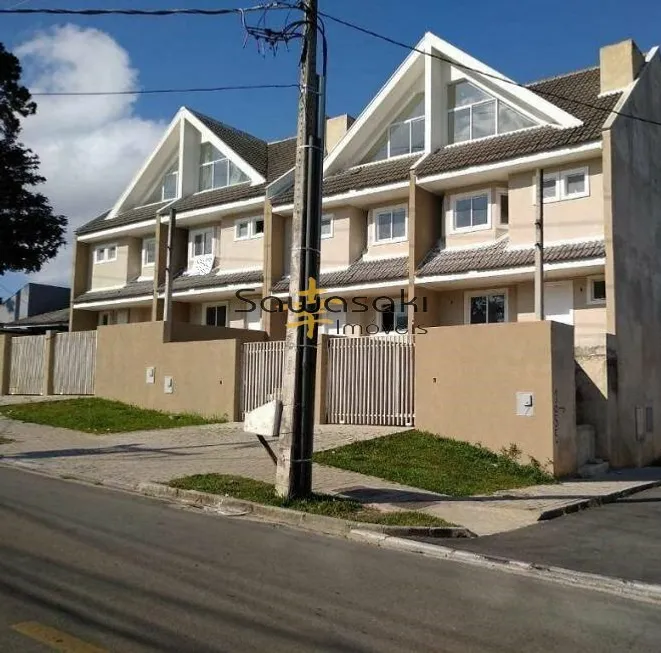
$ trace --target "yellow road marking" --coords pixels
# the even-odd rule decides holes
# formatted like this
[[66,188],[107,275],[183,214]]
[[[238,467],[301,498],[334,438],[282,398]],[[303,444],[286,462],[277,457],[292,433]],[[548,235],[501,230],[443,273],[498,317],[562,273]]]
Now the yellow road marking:
[[11,626],[12,629],[28,637],[63,653],[108,653],[108,651],[83,641],[56,629],[36,622],[23,622]]

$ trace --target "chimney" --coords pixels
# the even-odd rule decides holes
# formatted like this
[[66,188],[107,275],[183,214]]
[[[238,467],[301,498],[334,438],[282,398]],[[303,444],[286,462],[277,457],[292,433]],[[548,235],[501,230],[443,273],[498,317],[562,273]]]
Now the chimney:
[[645,62],[644,57],[632,38],[618,43],[602,47],[600,51],[600,62],[601,94],[622,89],[634,81],[638,75]]
[[331,118],[327,118],[326,123],[326,154],[330,153],[350,128],[356,119],[347,114],[345,114]]

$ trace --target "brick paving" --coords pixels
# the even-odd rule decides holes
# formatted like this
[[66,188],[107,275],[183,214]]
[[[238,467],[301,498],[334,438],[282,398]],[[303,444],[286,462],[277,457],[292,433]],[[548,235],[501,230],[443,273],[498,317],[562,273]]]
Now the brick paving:
[[[243,432],[241,424],[233,423],[118,434],[93,435],[70,430],[6,420],[0,416],[0,435],[15,441],[0,446],[0,455],[5,463],[23,463],[53,474],[74,476],[90,480],[110,480],[128,485],[146,481],[165,482],[184,475],[213,472],[239,475],[270,482],[274,480],[274,466],[255,437]],[[642,487],[650,481],[661,480],[661,468],[631,471],[625,474],[613,473],[600,480],[566,482],[556,485],[538,486],[496,493],[489,496],[455,499],[356,473],[314,464],[314,489],[319,492],[338,493],[353,497],[383,510],[419,510],[438,516],[483,535],[511,530],[535,523],[543,512],[572,505],[589,498],[606,496],[612,493]],[[391,427],[369,427],[325,425],[317,428],[315,436],[315,450],[323,450],[404,430]]]

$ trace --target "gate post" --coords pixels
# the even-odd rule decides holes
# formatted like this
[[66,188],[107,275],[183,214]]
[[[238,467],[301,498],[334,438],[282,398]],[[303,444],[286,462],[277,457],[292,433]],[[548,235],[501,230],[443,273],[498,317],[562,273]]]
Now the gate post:
[[9,392],[10,371],[11,363],[11,336],[7,334],[0,334],[0,396],[7,395]]
[[315,424],[327,424],[326,409],[326,402],[328,371],[328,360],[329,336],[326,334],[319,334],[317,346],[316,394],[315,397]]
[[47,331],[45,335],[44,346],[44,370],[42,395],[48,396],[53,394],[54,357],[55,353],[55,345],[56,331]]

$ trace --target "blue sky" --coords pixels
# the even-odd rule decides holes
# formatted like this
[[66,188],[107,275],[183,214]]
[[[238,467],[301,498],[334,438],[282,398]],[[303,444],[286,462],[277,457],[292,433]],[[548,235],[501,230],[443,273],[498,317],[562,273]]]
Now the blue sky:
[[[520,0],[475,0],[468,2],[451,3],[433,0],[320,0],[320,9],[413,44],[429,29],[505,74],[523,82],[597,64],[599,47],[632,36],[643,50],[661,42],[661,3],[650,0],[557,0],[551,4],[534,5]],[[298,45],[292,45],[292,51],[261,56],[252,42],[246,44],[238,17],[184,17],[178,18],[3,16],[0,26],[0,40],[12,49],[34,37],[35,32],[67,23],[104,30],[129,54],[131,66],[139,71],[139,86],[147,88],[295,82],[297,78]],[[291,90],[263,90],[246,92],[145,96],[139,98],[132,109],[140,118],[167,122],[181,105],[187,105],[272,141],[292,135],[295,129],[296,92]],[[328,29],[330,48],[328,113],[334,115],[347,112],[356,116],[406,55],[404,50],[329,22]],[[97,6],[154,8],[178,5],[162,0],[114,0],[101,3],[77,0],[28,0],[22,7],[54,6],[80,8]],[[258,0],[190,0],[189,7],[231,7],[248,5]],[[8,290],[15,290],[24,280],[23,275],[6,275],[0,282]],[[101,74],[98,79],[98,88],[108,88]],[[10,6],[19,0],[0,0],[0,5]]]

